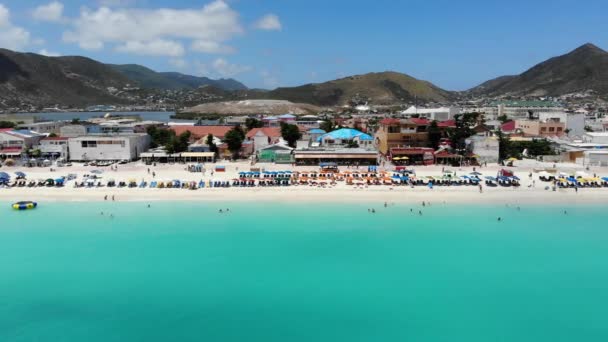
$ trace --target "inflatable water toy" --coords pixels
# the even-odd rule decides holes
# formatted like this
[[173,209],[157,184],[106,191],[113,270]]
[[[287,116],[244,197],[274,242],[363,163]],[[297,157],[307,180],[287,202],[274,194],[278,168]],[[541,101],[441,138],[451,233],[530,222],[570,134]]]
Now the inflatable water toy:
[[37,207],[37,203],[32,201],[20,201],[22,202],[17,202],[12,205],[13,209],[18,210],[28,210],[33,209]]

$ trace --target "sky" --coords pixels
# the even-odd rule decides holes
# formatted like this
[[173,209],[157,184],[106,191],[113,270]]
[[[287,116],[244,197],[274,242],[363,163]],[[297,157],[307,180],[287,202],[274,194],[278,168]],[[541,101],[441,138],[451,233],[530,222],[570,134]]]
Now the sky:
[[234,78],[253,88],[271,88],[321,82],[351,75],[391,70],[408,74],[448,90],[464,90],[498,76],[520,73],[548,58],[566,53],[588,42],[608,50],[608,0],[587,0],[576,2],[561,0],[521,0],[499,1],[477,0],[377,0],[373,1],[343,0],[64,0],[0,0],[0,47],[52,56],[81,55],[106,63],[143,65],[157,71],[173,71],[214,78]]

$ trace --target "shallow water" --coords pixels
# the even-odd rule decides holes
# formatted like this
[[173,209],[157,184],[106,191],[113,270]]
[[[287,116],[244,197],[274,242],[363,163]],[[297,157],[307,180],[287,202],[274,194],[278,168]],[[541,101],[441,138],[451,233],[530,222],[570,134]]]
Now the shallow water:
[[[370,205],[219,204],[215,203],[153,203],[151,209],[144,203],[41,203],[38,209],[28,212],[10,211],[8,202],[0,205],[0,341],[464,341],[608,341],[607,313],[608,309],[608,235],[605,223],[608,214],[601,207],[571,207],[565,215],[562,207],[487,207],[434,204],[430,207],[400,205],[385,207],[376,203],[376,215],[366,212]],[[218,214],[218,209],[230,206],[230,213]]]

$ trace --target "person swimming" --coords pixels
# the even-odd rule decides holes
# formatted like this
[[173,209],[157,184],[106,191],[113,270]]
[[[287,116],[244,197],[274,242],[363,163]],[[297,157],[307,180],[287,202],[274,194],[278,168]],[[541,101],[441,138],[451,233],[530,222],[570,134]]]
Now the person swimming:
[[502,221],[501,217],[499,217],[498,216],[497,221],[501,222],[499,221]]
[[372,208],[371,211],[373,213],[377,212],[375,210],[375,209]]

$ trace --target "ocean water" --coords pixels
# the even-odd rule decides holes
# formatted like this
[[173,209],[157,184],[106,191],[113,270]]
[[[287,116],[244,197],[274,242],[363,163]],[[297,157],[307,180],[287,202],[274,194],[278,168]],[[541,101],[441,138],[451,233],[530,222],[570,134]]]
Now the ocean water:
[[[376,214],[367,213],[371,205],[255,203],[153,203],[149,209],[145,203],[103,203],[41,203],[38,209],[28,212],[11,211],[8,203],[0,203],[0,341],[359,341],[571,341],[608,341],[608,215],[603,207],[521,207],[459,206],[434,203],[429,207],[407,205],[375,206]],[[218,214],[218,209],[230,207],[230,213]]]

